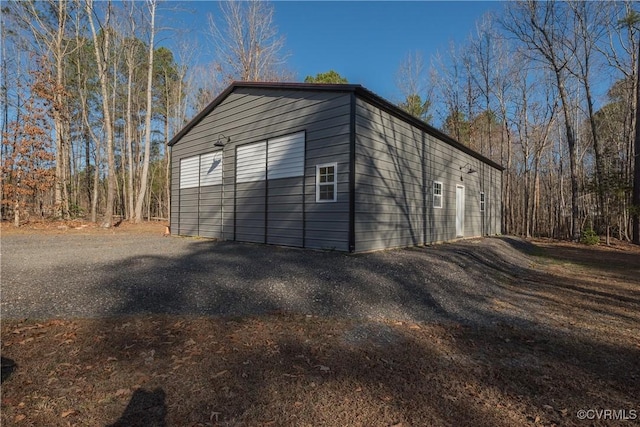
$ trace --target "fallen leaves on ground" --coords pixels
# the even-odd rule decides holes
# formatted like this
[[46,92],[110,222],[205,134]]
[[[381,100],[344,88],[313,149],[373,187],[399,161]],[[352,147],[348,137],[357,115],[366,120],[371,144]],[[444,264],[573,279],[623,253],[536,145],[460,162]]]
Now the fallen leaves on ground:
[[[442,426],[585,425],[575,416],[579,409],[601,408],[637,410],[640,391],[640,302],[627,295],[638,290],[638,283],[620,267],[620,259],[629,261],[629,269],[638,268],[633,257],[614,256],[615,286],[603,279],[612,272],[573,247],[566,248],[544,243],[550,265],[540,265],[554,274],[539,284],[533,276],[513,289],[524,297],[546,298],[554,308],[542,329],[523,322],[488,322],[484,325],[421,323],[392,321],[378,322],[280,313],[235,319],[164,316],[141,316],[94,319],[15,320],[3,319],[1,327],[3,370],[1,425],[93,426],[138,421],[143,425],[197,426],[214,425],[308,425]],[[606,425],[606,420],[589,420],[590,425]],[[375,340],[375,330],[384,333],[385,340]],[[366,336],[353,334],[366,329]],[[5,379],[4,363],[10,371]]]

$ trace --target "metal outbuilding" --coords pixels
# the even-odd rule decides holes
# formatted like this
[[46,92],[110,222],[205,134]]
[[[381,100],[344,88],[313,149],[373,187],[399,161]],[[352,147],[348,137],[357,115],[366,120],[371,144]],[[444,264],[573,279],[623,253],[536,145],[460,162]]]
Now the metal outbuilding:
[[237,82],[232,84],[178,133],[171,141],[171,232],[175,234],[310,248],[357,252],[434,243],[464,237],[499,234],[501,225],[501,201],[502,167],[359,85]]

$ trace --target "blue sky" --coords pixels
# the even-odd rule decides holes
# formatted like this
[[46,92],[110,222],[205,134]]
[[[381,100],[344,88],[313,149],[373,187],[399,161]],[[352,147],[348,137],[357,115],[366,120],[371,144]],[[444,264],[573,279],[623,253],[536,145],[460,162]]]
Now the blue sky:
[[[486,12],[499,12],[504,6],[503,2],[459,1],[421,1],[401,2],[355,1],[349,2],[329,1],[325,2],[309,1],[274,1],[276,24],[280,33],[286,37],[285,49],[289,53],[288,64],[301,82],[306,75],[313,75],[333,69],[348,79],[350,83],[358,83],[386,98],[396,100],[399,96],[395,87],[395,75],[401,61],[410,51],[422,50],[427,63],[437,51],[446,52],[450,41],[463,42],[474,30],[477,23]],[[200,46],[206,46],[207,41],[203,33],[207,26],[207,13],[219,14],[217,2],[202,1],[183,3],[183,8],[191,10],[172,15],[170,26],[188,28],[187,37],[200,39]],[[212,56],[202,48],[194,59],[203,63],[209,62]]]

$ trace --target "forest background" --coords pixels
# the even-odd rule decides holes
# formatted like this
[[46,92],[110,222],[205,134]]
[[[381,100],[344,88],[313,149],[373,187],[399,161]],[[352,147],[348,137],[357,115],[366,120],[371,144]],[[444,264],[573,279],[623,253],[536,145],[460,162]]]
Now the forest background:
[[[302,81],[289,67],[285,38],[277,31],[273,4],[257,1],[220,3],[220,14],[208,15],[207,35],[214,62],[203,66],[194,61],[195,47],[179,37],[183,29],[158,26],[158,16],[175,13],[173,2],[136,1],[53,0],[9,2],[2,4],[1,41],[1,218],[19,225],[34,219],[69,219],[81,217],[108,227],[121,220],[167,219],[170,211],[170,139],[232,81]],[[542,236],[576,240],[592,233],[640,243],[640,135],[637,135],[640,16],[635,2],[527,1],[505,2],[500,12],[484,15],[463,43],[451,43],[429,59],[420,51],[409,51],[389,78],[397,88],[396,105],[506,167],[503,176],[503,233],[527,236]],[[347,83],[334,66],[303,79],[307,82]],[[159,36],[174,38],[173,49],[159,43]]]

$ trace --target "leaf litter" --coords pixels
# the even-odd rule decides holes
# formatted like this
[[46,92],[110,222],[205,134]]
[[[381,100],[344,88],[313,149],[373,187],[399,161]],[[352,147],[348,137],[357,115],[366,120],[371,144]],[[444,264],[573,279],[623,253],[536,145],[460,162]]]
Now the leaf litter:
[[[535,276],[523,292],[541,292],[558,307],[558,317],[551,320],[546,330],[501,322],[480,325],[361,320],[281,313],[232,319],[161,315],[87,319],[19,320],[3,319],[1,327],[2,355],[16,363],[12,373],[2,384],[1,425],[110,425],[126,417],[127,411],[151,422],[160,418],[170,426],[251,425],[429,425],[433,426],[464,425],[508,426],[519,425],[583,425],[575,413],[582,408],[638,409],[640,366],[638,319],[639,303],[624,298],[625,305],[634,309],[618,313],[614,327],[601,318],[584,316],[585,310],[607,310],[618,289],[638,289],[638,284],[617,264],[616,288],[606,281],[606,270],[594,275],[599,265],[571,262],[573,247],[562,246],[556,254],[552,243],[545,243],[550,264],[540,266],[553,272],[559,284],[579,283],[588,295],[613,295],[608,298],[578,298],[575,289],[535,287]],[[571,325],[562,328],[563,315],[569,317]],[[592,420],[592,425],[606,425],[606,421]]]

